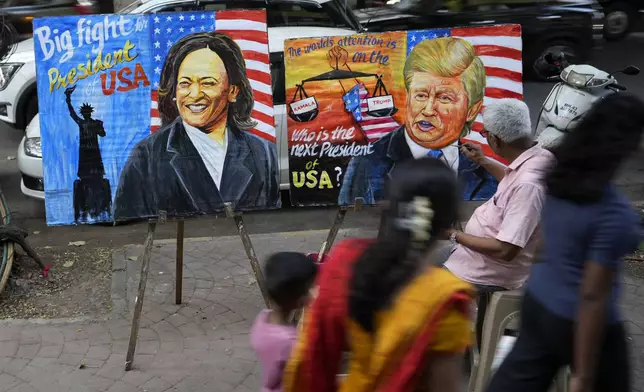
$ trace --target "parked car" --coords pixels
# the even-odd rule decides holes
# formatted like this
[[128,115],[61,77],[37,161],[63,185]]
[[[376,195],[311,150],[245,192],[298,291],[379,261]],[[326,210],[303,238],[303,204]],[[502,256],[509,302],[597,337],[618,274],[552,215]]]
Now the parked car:
[[5,22],[11,23],[17,31],[21,39],[26,39],[32,36],[33,32],[32,20],[37,17],[54,16],[81,14],[90,14],[98,11],[98,7],[95,1],[81,0],[52,0],[48,1],[38,0],[5,0],[0,2],[0,11],[5,15]]
[[536,77],[533,67],[534,62],[548,52],[564,51],[571,63],[584,62],[588,57],[592,48],[599,46],[603,39],[603,22],[604,16],[600,5],[595,0],[577,0],[573,2],[544,2],[537,0],[456,0],[458,11],[453,11],[436,4],[449,2],[436,2],[425,0],[402,0],[397,3],[381,7],[355,11],[361,23],[368,31],[376,32],[450,27],[495,25],[496,24],[518,24],[522,25],[524,74]]
[[39,117],[37,113],[25,129],[25,135],[19,145],[17,153],[17,160],[19,169],[21,173],[21,192],[27,196],[39,199],[44,199],[44,193],[43,172]]
[[[214,1],[160,0],[139,1],[121,11],[121,13],[143,13],[176,12],[200,10],[210,11],[237,8],[252,9],[267,8],[267,18],[275,125],[280,173],[280,188],[286,191],[289,187],[288,157],[284,57],[284,41],[288,39],[321,36],[349,35],[363,30],[351,11],[344,6],[341,0],[218,0]],[[25,136],[19,147],[18,156],[19,165],[22,175],[21,188],[25,195],[44,200],[42,157],[40,146],[40,129],[37,108],[33,39],[19,44],[19,48],[9,60],[11,64],[20,63],[19,71],[14,71],[13,80],[9,85],[11,92],[0,91],[0,120],[12,123],[25,120],[28,124]],[[21,106],[21,102],[26,99],[34,101]],[[34,114],[31,118],[25,111],[33,111],[36,107]],[[18,102],[14,107],[11,103],[7,107],[6,102]],[[25,90],[32,94],[25,97]],[[3,113],[3,101],[5,109]]]
[[606,20],[604,26],[604,35],[607,40],[618,40],[624,38],[631,32],[644,30],[644,0],[599,0],[604,10]]

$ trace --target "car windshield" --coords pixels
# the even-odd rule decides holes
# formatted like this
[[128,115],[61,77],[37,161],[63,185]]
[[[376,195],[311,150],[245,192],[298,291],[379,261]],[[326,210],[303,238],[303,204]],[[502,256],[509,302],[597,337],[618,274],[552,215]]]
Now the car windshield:
[[353,12],[346,1],[338,0],[332,0],[327,2],[321,2],[321,5],[326,12],[336,21],[336,27],[344,27],[361,32],[363,29]]
[[[311,1],[274,0],[267,6],[262,2],[262,8],[269,8],[268,22],[269,27],[284,26],[309,26],[332,27],[342,27],[358,31],[362,31],[362,27],[352,11],[343,0]],[[146,0],[137,0],[118,12],[122,14],[130,13],[138,7],[146,2]],[[232,6],[223,1],[221,2],[223,9],[228,9]],[[209,3],[204,3],[207,9]],[[217,5],[218,1],[212,4]]]
[[125,14],[130,13],[135,9],[144,3],[144,1],[140,0],[136,0],[126,7],[122,9],[117,13],[121,14]]
[[306,1],[276,0],[272,0],[268,7],[268,23],[269,27],[300,26],[308,26],[331,27],[344,28],[361,31],[360,25],[350,8],[338,0],[333,0],[319,3]]
[[405,11],[410,12],[416,9],[421,9],[425,11],[435,8],[439,6],[443,3],[442,1],[430,0],[401,0],[394,3],[393,7],[401,11]]

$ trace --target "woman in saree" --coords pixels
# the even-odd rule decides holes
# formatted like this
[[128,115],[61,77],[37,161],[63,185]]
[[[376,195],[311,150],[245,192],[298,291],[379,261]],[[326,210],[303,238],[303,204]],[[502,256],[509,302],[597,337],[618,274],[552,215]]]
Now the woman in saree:
[[[461,390],[462,358],[471,338],[470,310],[474,293],[472,288],[446,270],[437,267],[437,241],[445,230],[451,228],[458,217],[458,196],[456,180],[452,170],[440,161],[430,158],[407,161],[395,167],[388,185],[388,209],[384,212],[385,228],[379,239],[351,239],[341,242],[331,251],[318,279],[318,294],[312,305],[305,313],[299,337],[284,371],[283,388],[284,392],[410,392],[425,391],[455,392]],[[341,382],[337,378],[343,353],[349,350],[348,374]]]

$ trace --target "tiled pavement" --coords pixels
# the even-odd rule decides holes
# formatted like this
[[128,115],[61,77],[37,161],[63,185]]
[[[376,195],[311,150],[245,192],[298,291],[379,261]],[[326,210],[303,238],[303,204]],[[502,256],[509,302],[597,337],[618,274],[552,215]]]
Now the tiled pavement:
[[[124,366],[130,329],[131,313],[138,284],[142,246],[135,245],[113,252],[113,311],[108,320],[15,321],[0,323],[0,392],[61,392],[65,391],[152,392],[177,391],[244,392],[259,391],[258,377],[259,370],[254,354],[249,346],[249,329],[263,302],[239,236],[185,241],[184,252],[183,305],[175,305],[174,277],[176,247],[174,243],[163,241],[155,243],[144,303],[144,308],[133,370],[125,373]],[[260,261],[269,254],[281,250],[318,251],[326,236],[326,230],[251,236]],[[372,236],[374,232],[346,230],[339,233],[338,238],[362,234]]]
[[[15,321],[0,323],[0,392],[59,392],[67,391],[150,392],[181,391],[242,392],[259,391],[259,368],[249,344],[248,332],[254,318],[262,306],[262,301],[239,237],[219,237],[210,239],[186,240],[185,257],[183,305],[174,305],[175,244],[164,241],[155,243],[144,305],[144,310],[133,370],[125,373],[124,368],[132,309],[138,282],[142,246],[129,246],[113,253],[113,311],[108,320]],[[634,391],[644,392],[644,289],[639,281],[626,277],[624,311],[627,318],[633,357]],[[318,251],[326,235],[324,230],[251,236],[260,261],[272,252],[284,250]],[[373,232],[341,231],[338,237],[375,234]]]

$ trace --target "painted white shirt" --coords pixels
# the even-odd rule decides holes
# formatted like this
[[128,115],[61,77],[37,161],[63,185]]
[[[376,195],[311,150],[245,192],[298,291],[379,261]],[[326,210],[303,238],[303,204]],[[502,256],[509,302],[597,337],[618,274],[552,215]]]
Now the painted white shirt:
[[189,125],[184,121],[183,124],[188,136],[198,152],[217,187],[220,188],[224,165],[228,144],[228,129],[226,129],[224,136],[223,145],[211,138],[205,133],[196,128]]
[[[459,162],[459,156],[458,141],[455,141],[454,143],[442,149],[443,155],[442,160],[451,168],[456,172],[458,172]],[[413,157],[416,159],[419,159],[423,157],[426,157],[430,150],[419,145],[413,141],[405,130],[405,138]]]

